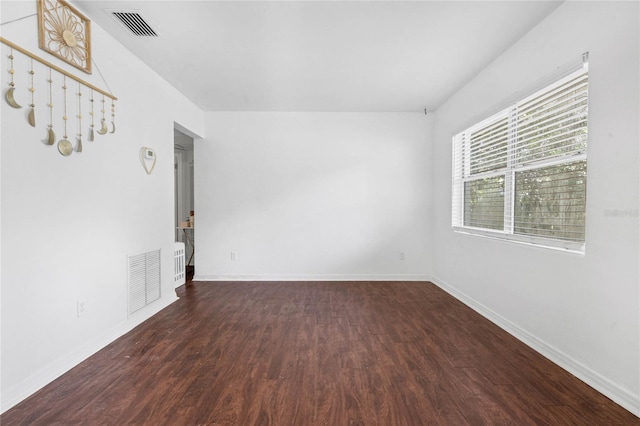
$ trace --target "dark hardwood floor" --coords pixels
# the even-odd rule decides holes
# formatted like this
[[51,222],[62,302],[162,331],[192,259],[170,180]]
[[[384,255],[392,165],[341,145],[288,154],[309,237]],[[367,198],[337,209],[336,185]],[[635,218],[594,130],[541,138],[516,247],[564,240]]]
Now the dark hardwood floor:
[[177,289],[181,299],[1,416],[2,425],[455,425],[639,425],[640,420],[428,282],[320,282],[210,283],[194,282]]

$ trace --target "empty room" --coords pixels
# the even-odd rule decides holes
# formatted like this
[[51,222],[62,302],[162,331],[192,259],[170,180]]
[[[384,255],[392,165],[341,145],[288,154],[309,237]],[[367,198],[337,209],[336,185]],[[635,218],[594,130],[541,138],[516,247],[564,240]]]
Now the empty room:
[[633,425],[640,421],[640,1],[209,1],[3,0],[0,4],[1,121],[0,160],[0,423],[4,425]]

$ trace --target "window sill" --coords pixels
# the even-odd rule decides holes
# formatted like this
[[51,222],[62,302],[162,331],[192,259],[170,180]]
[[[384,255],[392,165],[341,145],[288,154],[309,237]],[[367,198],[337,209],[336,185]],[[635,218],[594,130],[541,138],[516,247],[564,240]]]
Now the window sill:
[[585,243],[571,242],[540,237],[506,234],[500,231],[494,231],[483,229],[464,227],[452,227],[453,231],[457,233],[497,240],[540,248],[553,250],[580,255],[585,255]]

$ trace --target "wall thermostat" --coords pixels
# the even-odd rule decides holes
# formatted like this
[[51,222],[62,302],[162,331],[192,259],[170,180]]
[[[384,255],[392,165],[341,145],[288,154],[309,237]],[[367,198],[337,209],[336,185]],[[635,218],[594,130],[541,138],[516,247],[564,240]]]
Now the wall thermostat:
[[155,167],[157,159],[155,152],[152,148],[142,147],[139,152],[140,161],[147,174],[150,175]]

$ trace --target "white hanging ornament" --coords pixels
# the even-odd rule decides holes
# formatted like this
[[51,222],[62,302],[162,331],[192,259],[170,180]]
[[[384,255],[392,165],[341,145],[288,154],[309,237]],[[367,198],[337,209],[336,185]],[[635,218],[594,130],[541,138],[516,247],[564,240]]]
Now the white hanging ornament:
[[64,133],[63,138],[58,141],[58,149],[60,153],[64,156],[69,156],[73,151],[73,147],[71,143],[68,139],[67,132],[67,122],[68,118],[67,113],[67,96],[66,75],[63,78],[63,84],[64,110],[63,120],[64,126]]
[[12,107],[18,109],[23,107],[15,100],[14,93],[15,89],[14,76],[15,72],[14,67],[14,61],[13,50],[12,48],[9,56],[10,62],[10,66],[9,73],[11,77],[11,80],[9,84],[9,88],[5,93],[5,98],[8,104]]
[[78,120],[78,128],[77,141],[76,152],[81,153],[83,149],[82,140],[82,89],[81,91],[82,85],[78,82],[77,103],[77,114],[76,116]]

